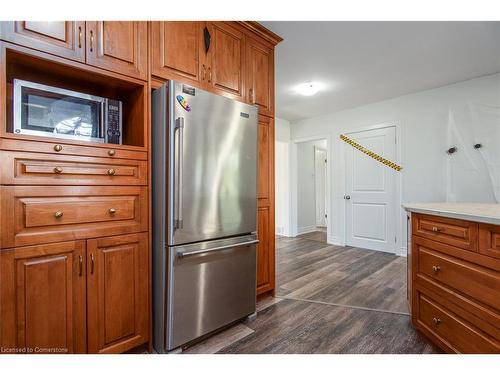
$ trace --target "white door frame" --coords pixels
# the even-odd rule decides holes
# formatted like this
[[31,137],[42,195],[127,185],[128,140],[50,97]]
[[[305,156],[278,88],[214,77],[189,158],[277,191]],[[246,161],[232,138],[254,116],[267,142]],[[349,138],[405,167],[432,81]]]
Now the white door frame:
[[[298,199],[297,186],[298,188],[297,171],[298,166],[297,159],[297,148],[299,143],[321,140],[326,140],[327,145],[326,150],[328,163],[327,164],[327,172],[326,179],[327,183],[326,204],[326,214],[329,220],[327,220],[327,239],[331,239],[332,227],[332,223],[330,210],[332,178],[332,170],[330,161],[332,153],[332,140],[330,134],[320,134],[312,136],[303,137],[292,140],[290,152],[291,159],[290,166],[290,195],[291,199],[290,222],[291,236],[294,237],[298,235],[298,216],[297,211],[298,203]],[[332,243],[328,240],[329,243]]]
[[[346,189],[345,152],[345,147],[352,147],[339,139],[340,134],[348,134],[371,130],[381,129],[389,127],[395,127],[396,139],[396,158],[395,163],[403,165],[401,143],[402,145],[402,127],[400,122],[389,122],[354,128],[344,128],[334,134],[334,136],[339,146],[337,156],[342,166],[340,176],[336,177],[340,179],[338,186],[344,190],[336,192],[334,201],[332,203],[332,210],[339,210],[343,213],[341,223],[339,222],[340,230],[335,232],[339,233],[339,237],[334,237],[332,243],[345,246],[346,242],[346,202],[343,196]],[[396,255],[406,255],[406,236],[403,234],[406,233],[406,216],[404,211],[401,206],[402,202],[402,176],[404,169],[397,174],[395,179],[394,196],[394,206],[396,243]]]

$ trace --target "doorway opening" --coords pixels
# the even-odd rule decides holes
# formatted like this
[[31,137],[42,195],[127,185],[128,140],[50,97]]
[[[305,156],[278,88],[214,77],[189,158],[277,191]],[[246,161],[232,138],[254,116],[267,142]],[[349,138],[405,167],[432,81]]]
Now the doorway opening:
[[309,235],[327,242],[327,235],[330,220],[328,218],[328,188],[329,184],[328,157],[328,140],[325,138],[319,138],[296,143],[296,161],[295,166],[296,180],[296,219],[294,227],[294,235]]

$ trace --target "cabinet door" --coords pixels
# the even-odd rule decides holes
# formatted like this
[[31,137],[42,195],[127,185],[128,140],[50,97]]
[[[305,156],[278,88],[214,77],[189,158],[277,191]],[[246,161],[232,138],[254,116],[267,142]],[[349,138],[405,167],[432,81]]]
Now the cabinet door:
[[85,61],[85,22],[81,21],[10,21],[6,22],[0,22],[0,39],[70,59],[83,62]]
[[126,75],[146,80],[147,78],[147,22],[131,21],[99,21],[95,22],[86,22],[87,44],[87,63],[91,65]]
[[236,99],[243,101],[244,97],[245,57],[245,37],[243,33],[223,22],[210,22],[208,25],[211,36],[211,45],[209,51],[209,58],[207,74],[207,84],[216,89],[217,92]]
[[258,294],[273,290],[275,283],[274,269],[275,265],[274,258],[274,191],[273,187],[274,183],[274,130],[273,119],[265,116],[259,116],[259,141],[258,145],[259,149],[258,188],[258,228],[259,242],[257,260],[257,292]]
[[88,353],[117,353],[126,351],[148,341],[149,319],[149,299],[148,295],[149,281],[147,232],[138,234],[94,239],[87,241],[87,292],[88,316]]
[[259,108],[259,113],[270,116],[274,116],[274,50],[271,48],[248,37],[247,42],[247,101],[252,104],[256,104]]
[[273,289],[274,287],[274,248],[272,240],[272,234],[270,226],[270,207],[258,207],[258,235],[259,243],[257,249],[257,294],[263,293]]
[[270,205],[271,196],[270,193],[272,181],[272,164],[273,160],[272,129],[272,119],[264,116],[259,116],[258,127],[259,125],[258,134],[259,138],[258,147],[259,156],[258,181],[258,192],[259,206],[266,205]]
[[0,320],[2,335],[0,345],[4,348],[16,348],[31,353],[81,353],[86,351],[85,264],[85,243],[81,241],[38,246],[23,247],[0,252],[1,282],[0,297],[2,306]]
[[195,83],[201,81],[201,74],[200,57],[204,54],[203,45],[203,22],[191,21],[165,22],[167,21],[156,21],[151,23],[152,53],[152,65],[153,75],[166,79],[176,79],[184,82]]

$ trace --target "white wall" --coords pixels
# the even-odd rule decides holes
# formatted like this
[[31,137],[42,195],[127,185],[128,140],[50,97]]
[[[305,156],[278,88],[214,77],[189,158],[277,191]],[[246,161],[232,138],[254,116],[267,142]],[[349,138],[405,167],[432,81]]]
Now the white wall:
[[315,197],[315,156],[314,151],[315,147],[326,149],[326,140],[311,141],[303,142],[297,144],[297,234],[300,234],[315,230],[316,226]]
[[290,138],[290,123],[286,120],[275,117],[275,229],[277,234],[288,236],[290,235],[290,164],[289,160]]
[[[403,167],[400,177],[402,187],[401,202],[465,201],[498,202],[500,182],[500,73],[429,90],[297,122],[291,125],[292,140],[328,134],[332,147],[330,160],[331,192],[330,214],[332,225],[329,242],[343,244],[345,230],[344,215],[344,177],[343,142],[338,139],[339,133],[379,124],[397,124],[401,153],[399,161]],[[398,245],[401,252],[406,251],[406,222],[403,209],[399,218]],[[453,145],[458,146],[458,152],[452,156],[446,155],[446,150]],[[479,151],[472,149],[477,141],[485,146]]]

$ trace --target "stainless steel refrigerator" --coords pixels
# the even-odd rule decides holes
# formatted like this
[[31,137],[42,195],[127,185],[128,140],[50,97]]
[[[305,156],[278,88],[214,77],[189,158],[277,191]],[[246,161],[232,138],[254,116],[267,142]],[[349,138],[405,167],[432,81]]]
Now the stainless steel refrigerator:
[[153,158],[153,322],[154,348],[161,353],[171,351],[224,326],[253,314],[256,308],[256,251],[258,131],[258,113],[256,107],[204,91],[176,81],[168,81],[165,85],[153,92],[153,124],[152,128]]

